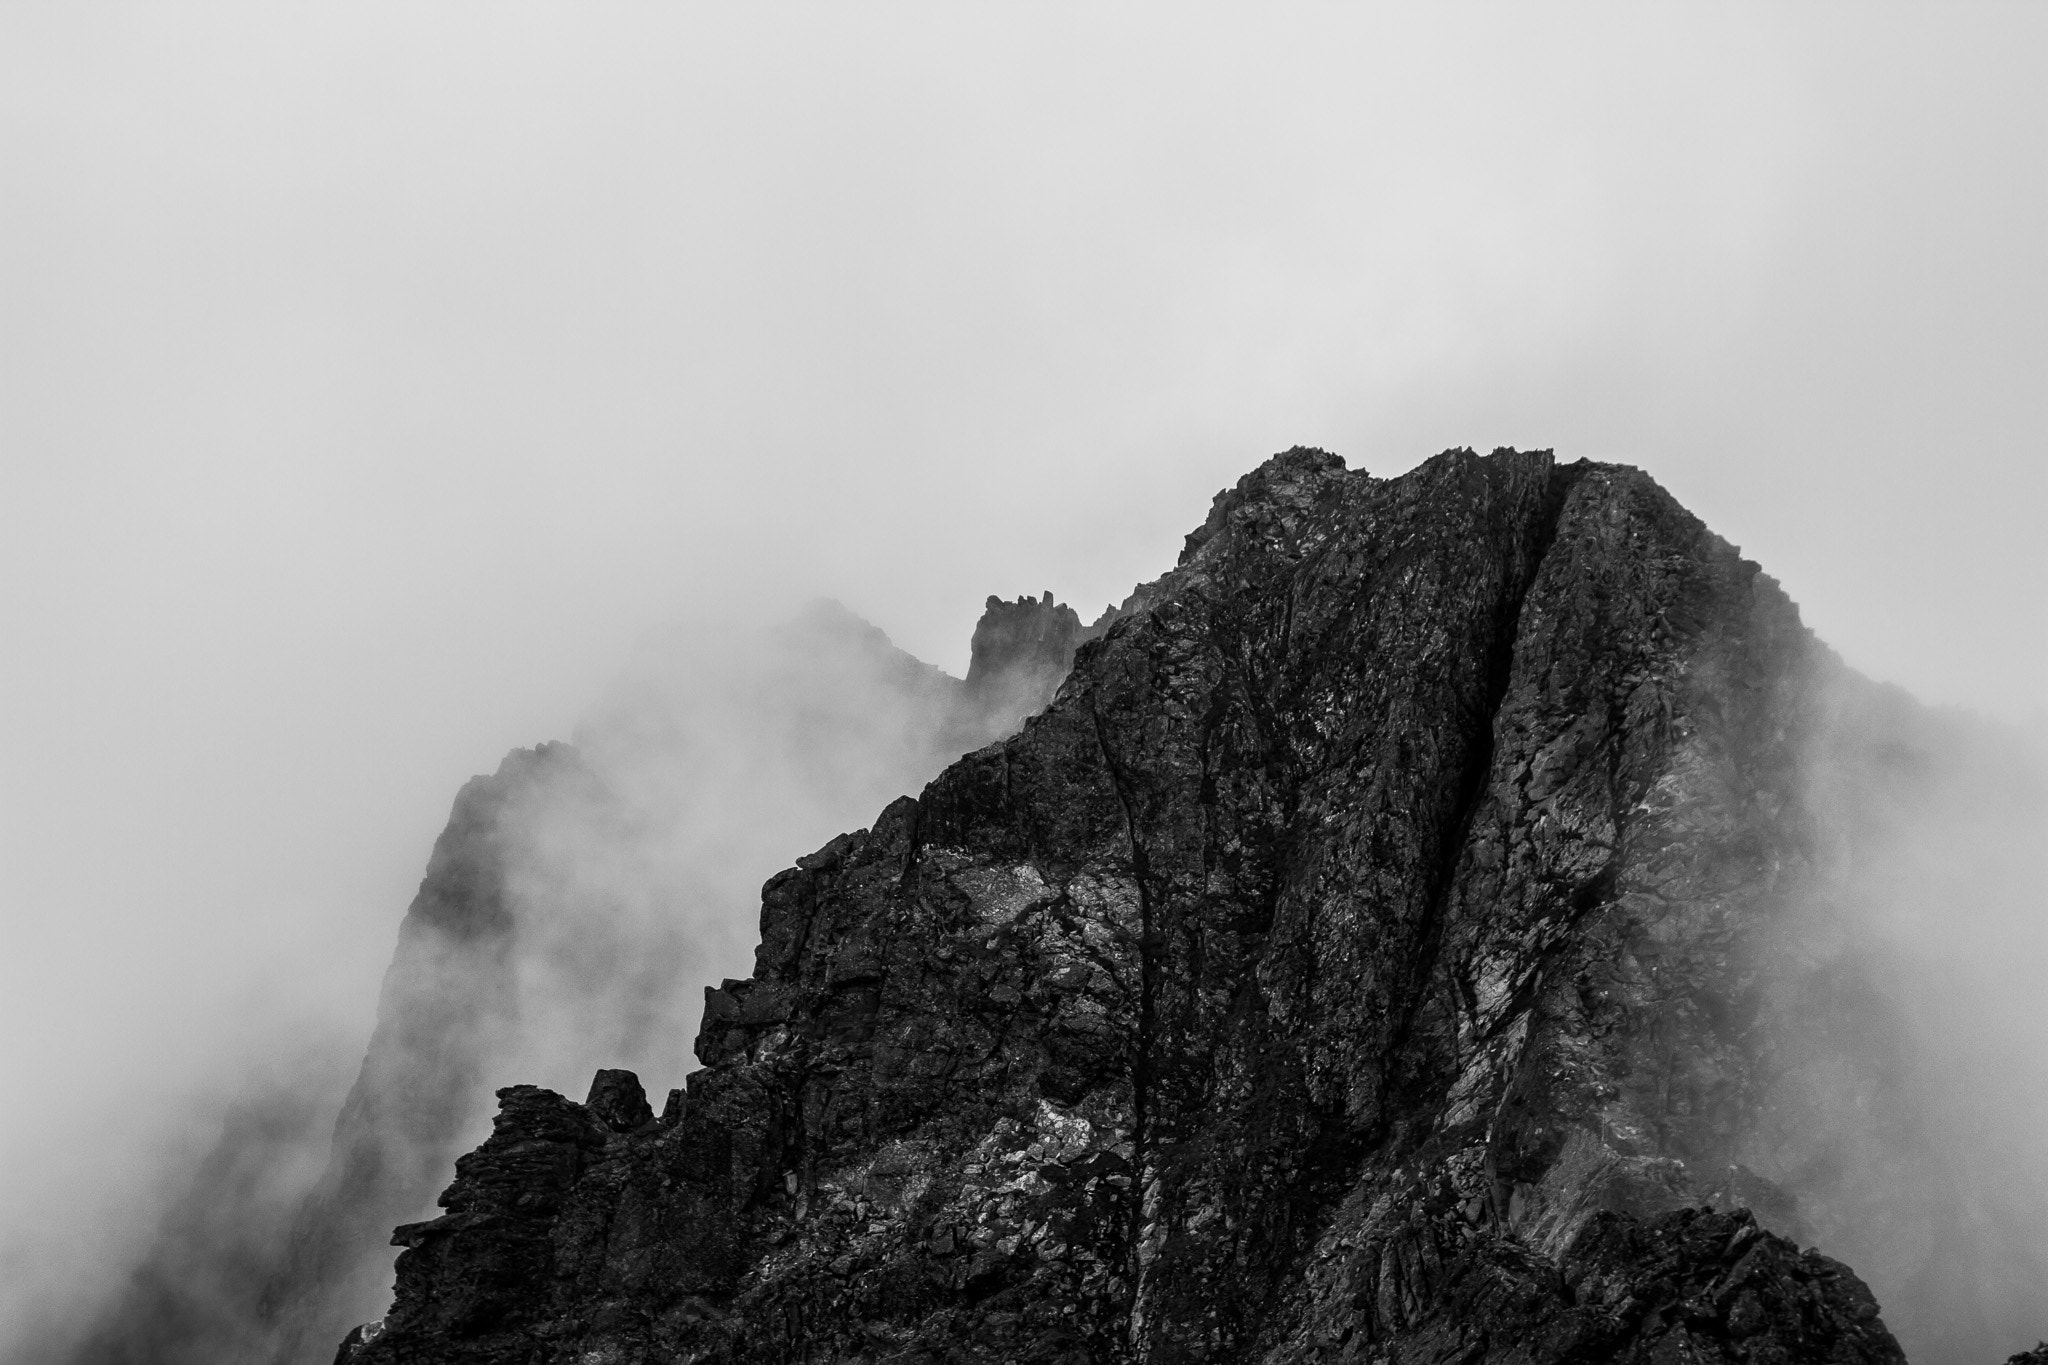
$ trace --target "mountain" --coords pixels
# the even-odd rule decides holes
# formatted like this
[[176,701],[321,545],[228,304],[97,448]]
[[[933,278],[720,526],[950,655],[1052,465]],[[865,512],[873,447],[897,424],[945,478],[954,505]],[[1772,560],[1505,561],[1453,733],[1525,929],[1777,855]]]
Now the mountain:
[[[1296,448],[1221,493],[1172,572],[1140,588],[1079,651],[1048,707],[766,883],[752,974],[706,992],[695,1070],[655,1113],[632,1071],[601,1068],[583,1104],[531,1084],[504,1088],[490,1138],[458,1161],[439,1216],[399,1226],[396,1302],[342,1343],[341,1362],[921,1361],[1888,1362],[1904,1358],[1863,1279],[1802,1242],[1871,1249],[1918,1328],[1918,1359],[1972,1359],[2042,1305],[2031,1263],[2039,1177],[1966,1199],[1944,1125],[1927,1120],[1907,999],[1857,900],[1965,727],[1860,679],[1814,638],[1777,585],[1639,471],[1516,451],[1448,452],[1393,480]],[[996,638],[1040,639],[1041,613]]]
[[964,682],[915,659],[837,603],[821,602],[776,628],[682,627],[652,636],[570,742],[519,750],[461,789],[399,934],[373,1033],[355,1081],[276,1082],[241,1103],[120,1293],[59,1357],[78,1365],[194,1365],[329,1358],[340,1334],[390,1301],[390,1227],[427,1214],[455,1156],[488,1133],[492,1091],[510,1078],[576,1076],[609,1061],[680,1072],[698,1004],[689,993],[710,964],[745,952],[729,930],[791,844],[818,839],[1018,724],[1050,698],[1086,629],[1050,598],[988,601]]

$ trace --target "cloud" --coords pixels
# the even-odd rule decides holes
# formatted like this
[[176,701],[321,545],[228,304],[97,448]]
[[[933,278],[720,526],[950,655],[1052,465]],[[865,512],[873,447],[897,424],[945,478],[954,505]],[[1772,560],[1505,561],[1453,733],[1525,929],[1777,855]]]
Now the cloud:
[[2041,1170],[2039,1137],[2048,1121],[2048,1060],[2034,1044],[2048,1029],[2037,978],[2048,959],[2048,895],[2034,863],[2048,833],[2048,756],[2019,730],[1965,712],[1924,708],[1904,693],[1838,668],[1825,672],[1820,711],[1803,744],[1809,870],[1779,935],[1763,946],[1771,1055],[1779,1072],[1746,1161],[1799,1196],[1807,1237],[1866,1277],[1911,1359],[1937,1365],[2001,1358],[2038,1340],[2048,1274],[2048,1179]]
[[164,1181],[185,1188],[150,1234],[112,1218],[126,1239],[54,1317],[33,1323],[13,1348],[24,1360],[67,1357],[81,1365],[323,1359],[350,1325],[380,1315],[391,1293],[390,1228],[429,1217],[457,1157],[487,1136],[497,1088],[535,1082],[578,1095],[596,1069],[624,1064],[659,1086],[683,1084],[707,982],[749,974],[761,883],[799,854],[862,822],[1042,707],[1066,671],[1080,623],[1049,600],[992,608],[974,644],[976,667],[965,682],[917,660],[836,602],[820,601],[779,625],[704,620],[652,632],[568,743],[519,750],[462,789],[400,934],[360,1074],[336,1065],[335,1051],[288,1034],[271,1039],[263,1068],[241,1086],[210,1147],[162,1165]]

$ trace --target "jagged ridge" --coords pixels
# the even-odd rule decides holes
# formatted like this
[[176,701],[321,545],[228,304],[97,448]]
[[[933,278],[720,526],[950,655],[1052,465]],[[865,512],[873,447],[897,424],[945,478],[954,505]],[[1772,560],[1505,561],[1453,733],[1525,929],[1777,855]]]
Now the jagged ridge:
[[[44,1344],[31,1353],[84,1365],[201,1365],[328,1358],[335,1337],[389,1300],[391,1226],[428,1210],[457,1154],[487,1131],[491,1089],[565,1052],[604,1059],[649,1033],[687,1036],[696,1019],[666,1021],[703,931],[674,912],[748,897],[702,875],[728,863],[785,857],[789,830],[814,810],[830,812],[830,829],[1004,732],[1047,702],[1087,630],[1050,596],[992,603],[975,633],[971,675],[957,680],[895,648],[881,631],[830,601],[773,628],[681,626],[653,635],[570,743],[518,750],[461,790],[400,932],[372,1038],[354,1083],[308,1085],[304,1071],[239,1110],[123,1288],[78,1329],[76,1345]],[[304,1162],[325,1160],[325,1173],[308,1192],[297,1175]],[[683,1051],[664,1041],[638,1054]]]
[[1174,573],[1138,592],[1039,717],[767,884],[755,975],[709,993],[696,1072],[660,1120],[607,1099],[608,1122],[546,1091],[506,1090],[495,1137],[460,1164],[445,1218],[401,1230],[398,1301],[382,1329],[343,1347],[352,1361],[725,1359],[1382,1360],[1901,1359],[1865,1288],[1844,1268],[1753,1225],[1796,1218],[1796,1199],[1760,1173],[1753,1112],[1771,1081],[1767,1035],[1784,990],[1762,950],[1810,859],[1795,734],[1837,668],[1775,586],[1637,471],[1514,452],[1451,452],[1396,480],[1375,480],[1316,450],[1277,456],[1220,497]]

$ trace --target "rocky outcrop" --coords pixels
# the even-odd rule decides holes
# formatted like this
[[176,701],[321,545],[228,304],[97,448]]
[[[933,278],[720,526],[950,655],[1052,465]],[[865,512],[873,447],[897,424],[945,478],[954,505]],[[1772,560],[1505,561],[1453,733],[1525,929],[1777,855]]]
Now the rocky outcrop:
[[1085,627],[1072,607],[1056,603],[1050,590],[1037,599],[1022,596],[1012,602],[990,595],[972,637],[970,663],[963,690],[979,710],[1008,717],[1012,726],[1043,707],[1063,680],[1079,645],[1102,631],[1099,627]]
[[1775,585],[1637,471],[1516,452],[1450,452],[1397,479],[1376,480],[1319,451],[1290,450],[1222,494],[1171,574],[1135,594],[1037,717],[767,883],[753,976],[708,991],[695,1071],[654,1120],[613,1077],[583,1106],[529,1087],[506,1089],[493,1137],[460,1163],[441,1218],[399,1229],[398,1297],[389,1316],[342,1347],[347,1361],[958,1360],[1567,1361],[1902,1360],[1866,1287],[1842,1265],[1796,1247],[1802,1210],[1759,1120],[1782,1066],[1772,1041],[1810,963],[1774,950],[1793,902],[1818,874],[1801,744],[1841,670]]
[[[586,954],[593,938],[616,937],[610,968],[582,974],[573,993],[607,997],[653,993],[650,985],[623,979],[617,959],[645,954],[649,938],[621,925],[575,870],[583,864],[644,858],[635,843],[661,843],[661,833],[636,829],[634,781],[705,760],[687,744],[649,766],[644,752],[662,746],[662,709],[643,691],[612,699],[580,746],[549,744],[511,754],[496,774],[465,787],[403,928],[364,1069],[340,1116],[329,1174],[302,1214],[292,1254],[268,1292],[274,1318],[284,1325],[278,1358],[293,1360],[334,1339],[338,1309],[384,1301],[389,1283],[388,1228],[428,1205],[466,1133],[489,1111],[489,1087],[478,1078],[518,1065],[534,1008],[521,1002],[515,960],[520,940],[562,935],[565,921]],[[777,706],[779,723],[823,768],[846,760],[847,732],[901,710],[902,767],[928,773],[953,754],[985,742],[1049,699],[1071,660],[1075,642],[1060,631],[1020,629],[1018,612],[992,606],[975,633],[978,669],[964,684],[896,649],[879,630],[832,603],[819,603],[780,632],[774,662],[748,676]],[[1048,596],[1028,616],[1056,622],[1075,616]]]
[[[518,750],[461,789],[400,932],[370,1043],[353,1084],[305,1068],[238,1110],[123,1290],[69,1348],[46,1353],[82,1365],[169,1365],[328,1359],[336,1336],[390,1302],[390,1227],[428,1213],[455,1157],[488,1130],[494,1088],[537,1069],[568,1070],[616,1049],[683,1056],[691,977],[699,978],[707,922],[732,918],[728,902],[750,898],[761,872],[728,889],[728,866],[772,868],[794,833],[826,816],[828,831],[1002,733],[1048,701],[1073,657],[1073,633],[1028,626],[1076,619],[1049,598],[984,620],[971,682],[952,677],[894,647],[879,629],[827,601],[768,631],[680,629],[653,638],[579,731],[576,741]],[[298,1172],[326,1166],[309,1194]]]
[[[657,1123],[640,1095],[638,1114],[599,1116],[601,1078],[584,1106],[531,1086],[507,1089],[496,1134],[463,1163],[441,1219],[398,1228],[393,1241],[418,1253],[401,1258],[400,1294],[408,1315],[353,1331],[338,1359],[489,1361],[530,1359],[536,1347],[578,1360],[598,1342],[643,1334],[637,1303],[683,1300],[683,1315],[714,1319],[747,1268],[731,1241],[723,1136],[674,1108]],[[1763,1230],[1747,1211],[1676,1210],[1643,1221],[1605,1212],[1593,1216],[1554,1261],[1462,1212],[1451,1190],[1412,1190],[1398,1229],[1378,1242],[1369,1291],[1353,1296],[1338,1345],[1393,1348],[1403,1360],[1651,1361],[1682,1360],[1901,1361],[1868,1291],[1844,1266]],[[853,1256],[837,1269],[847,1297],[879,1328],[904,1309],[925,1309],[926,1346],[1000,1359],[1086,1359],[1098,1354],[1056,1301],[1006,1309],[1002,1289],[981,1282],[967,1236],[945,1230],[930,1239],[936,1265],[964,1256],[967,1271],[909,1287],[859,1274]],[[860,1356],[894,1344],[881,1330],[850,1333],[841,1353]],[[881,1225],[895,1220],[880,1199],[853,1216]],[[933,1317],[949,1318],[950,1335],[933,1342]]]

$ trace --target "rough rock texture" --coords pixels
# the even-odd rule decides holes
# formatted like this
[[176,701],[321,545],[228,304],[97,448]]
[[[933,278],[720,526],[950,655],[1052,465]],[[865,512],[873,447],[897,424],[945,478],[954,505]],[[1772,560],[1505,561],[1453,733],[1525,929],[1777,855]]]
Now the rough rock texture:
[[[684,995],[690,974],[677,956],[705,951],[675,907],[745,902],[760,874],[731,890],[704,883],[705,865],[748,861],[730,827],[788,829],[807,809],[838,810],[826,832],[1040,710],[1066,673],[1080,634],[1077,617],[1049,597],[993,607],[977,631],[974,674],[964,682],[914,658],[837,603],[819,602],[779,628],[719,635],[683,628],[651,642],[570,743],[519,750],[462,789],[399,934],[374,1033],[354,1081],[305,1067],[241,1105],[122,1289],[67,1347],[54,1344],[34,1356],[85,1365],[217,1365],[232,1362],[326,1360],[339,1333],[389,1302],[391,1226],[428,1211],[452,1161],[487,1129],[495,1087],[553,1059],[616,1047],[633,1032],[669,1032],[679,1061],[689,1034],[653,997]],[[751,779],[752,808],[737,799],[738,774]],[[675,836],[680,821],[705,847]]]
[[1137,592],[1038,717],[766,884],[754,976],[708,991],[695,1071],[655,1121],[619,1079],[601,1076],[588,1106],[525,1086],[505,1090],[494,1136],[459,1163],[442,1218],[401,1228],[396,1305],[341,1350],[354,1365],[412,1361],[1895,1361],[1903,1358],[1855,1275],[1777,1234],[1799,1232],[1797,1196],[1755,1165],[1757,1110],[1775,1080],[1771,933],[1813,859],[1796,734],[1838,668],[1775,585],[1637,471],[1514,452],[1450,452],[1395,480],[1376,480],[1317,450],[1279,455],[1219,497],[1173,573]]
[[[336,1308],[379,1300],[389,1280],[388,1228],[426,1205],[459,1148],[457,1140],[489,1110],[485,1071],[501,1073],[521,1011],[512,954],[522,923],[588,913],[588,890],[535,872],[536,844],[562,837],[564,807],[579,811],[572,842],[607,845],[613,859],[633,840],[606,763],[590,764],[575,747],[557,743],[511,753],[494,776],[472,780],[459,796],[417,898],[405,919],[364,1067],[336,1126],[334,1154],[324,1180],[301,1214],[289,1257],[267,1291],[270,1315],[282,1325],[277,1358],[289,1362],[334,1339]],[[820,603],[785,631],[814,661],[820,680],[804,675],[805,695],[784,701],[800,741],[831,761],[837,735],[879,708],[878,699],[908,710],[900,742],[910,771],[987,742],[1045,704],[1069,667],[1077,641],[1078,617],[1048,595],[1011,606],[995,598],[974,634],[975,668],[963,683],[895,648],[879,630],[832,603]],[[600,714],[594,744],[659,744],[645,728],[661,711],[631,696]],[[617,967],[586,974],[593,990],[629,996],[636,987]],[[584,924],[578,949],[614,926]],[[646,946],[628,933],[618,949],[629,956]],[[507,888],[523,881],[524,898]]]

